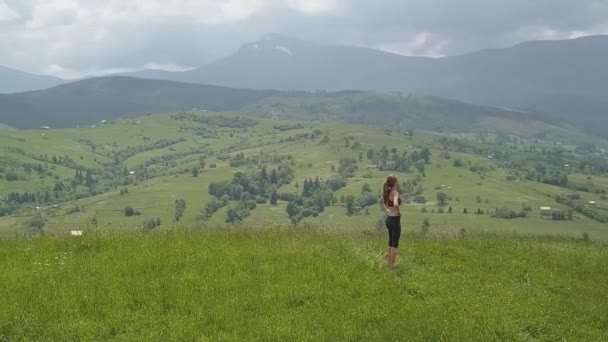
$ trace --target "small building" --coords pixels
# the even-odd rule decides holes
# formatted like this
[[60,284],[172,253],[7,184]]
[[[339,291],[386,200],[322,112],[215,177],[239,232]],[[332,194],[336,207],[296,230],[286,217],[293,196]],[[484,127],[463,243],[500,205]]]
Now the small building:
[[426,202],[426,201],[425,197],[421,196],[417,196],[414,198],[414,202],[418,204],[425,204]]
[[589,201],[588,204],[592,206],[596,206],[597,204],[597,202],[595,201]]
[[135,171],[131,171],[130,170],[129,175],[135,175]]
[[48,126],[41,126],[40,129],[48,130],[51,128]]
[[546,219],[553,219],[553,216],[551,207],[547,206],[542,206],[544,207],[540,207],[540,210],[541,218]]
[[82,236],[82,231],[78,230],[76,231],[70,231],[70,235],[73,236]]
[[100,123],[105,125],[106,124],[109,122],[106,120],[101,120]]

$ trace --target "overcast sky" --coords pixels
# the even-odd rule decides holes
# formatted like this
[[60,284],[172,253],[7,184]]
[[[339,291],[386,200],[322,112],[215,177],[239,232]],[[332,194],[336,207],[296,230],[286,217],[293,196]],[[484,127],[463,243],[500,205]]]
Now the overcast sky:
[[194,67],[234,52],[241,44],[254,41],[266,33],[273,32],[321,43],[349,44],[377,48],[408,55],[440,56],[458,54],[490,47],[502,47],[526,40],[568,38],[594,34],[608,34],[608,0],[0,0],[0,64],[32,72],[68,77],[152,68],[179,70]]

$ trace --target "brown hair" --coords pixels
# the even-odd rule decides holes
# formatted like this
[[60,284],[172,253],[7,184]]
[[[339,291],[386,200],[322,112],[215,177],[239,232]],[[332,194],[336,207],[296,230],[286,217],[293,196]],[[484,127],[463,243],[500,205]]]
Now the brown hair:
[[385,204],[388,203],[391,190],[393,190],[397,184],[398,181],[396,176],[388,176],[386,181],[383,186],[383,190],[382,195],[383,201]]

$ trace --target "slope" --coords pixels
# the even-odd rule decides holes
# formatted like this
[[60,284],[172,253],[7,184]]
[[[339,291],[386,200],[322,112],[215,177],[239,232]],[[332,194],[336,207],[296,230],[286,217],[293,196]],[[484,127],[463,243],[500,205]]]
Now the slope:
[[532,117],[519,112],[469,104],[435,97],[421,97],[399,92],[389,93],[377,93],[357,91],[346,91],[333,93],[319,92],[314,93],[222,88],[224,87],[114,76],[88,79],[41,91],[4,95],[0,95],[0,122],[18,128],[37,128],[42,126],[61,127],[85,126],[105,120],[155,113],[189,110],[194,108],[221,111],[240,110],[257,116],[345,122],[408,129],[468,132],[486,131],[519,134],[529,136],[551,131],[569,133],[559,122]]
[[16,128],[36,128],[41,126],[62,127],[73,127],[79,125],[88,125],[104,120],[162,112],[171,112],[195,108],[213,110],[232,110],[267,97],[280,94],[276,91],[262,91],[224,88],[220,87],[122,77],[103,77],[83,80],[41,91],[4,95],[0,95],[0,121]]
[[[608,134],[603,128],[607,125],[608,71],[604,64],[608,57],[608,36],[594,36],[562,41],[541,41],[522,43],[510,48],[486,50],[466,55],[434,59],[402,56],[370,49],[344,46],[331,46],[311,43],[276,35],[268,35],[259,41],[244,45],[233,55],[195,70],[180,73],[154,72],[135,74],[144,77],[159,78],[236,87],[308,90],[324,89],[329,90],[357,89],[364,90],[399,90],[458,99],[468,102],[535,111],[544,116],[567,121],[600,135]],[[567,106],[557,105],[555,99],[575,99]]]
[[[531,139],[485,134],[458,134],[445,136],[417,131],[412,136],[399,130],[339,123],[278,120],[245,117],[239,113],[188,112],[174,115],[162,114],[122,120],[92,128],[8,131],[0,135],[0,215],[11,215],[0,219],[0,237],[21,234],[40,206],[45,220],[44,231],[49,234],[63,234],[89,226],[102,230],[141,230],[148,221],[160,219],[160,229],[170,228],[175,220],[177,198],[188,203],[179,223],[206,226],[224,225],[233,214],[249,228],[289,224],[292,218],[304,224],[338,225],[357,230],[373,228],[381,217],[377,205],[377,191],[388,173],[397,173],[404,183],[404,192],[425,197],[426,203],[404,205],[404,225],[417,231],[424,219],[429,219],[432,232],[510,232],[578,236],[586,233],[593,239],[608,239],[607,225],[587,216],[593,213],[608,215],[608,202],[600,197],[608,191],[608,165],[602,156],[577,151],[576,145],[558,145],[553,137]],[[538,211],[541,206],[570,209],[555,200],[556,196],[573,194],[579,188],[577,205],[596,200],[597,206],[566,220],[542,220]],[[323,207],[299,202],[302,210],[289,214],[288,203],[297,194],[302,194],[306,184],[318,178],[320,184],[336,178],[328,203],[328,192],[322,192]],[[281,167],[294,177],[265,187],[256,177],[265,166],[267,175]],[[209,191],[212,183],[233,184],[237,182],[243,188],[227,190],[230,196],[218,206],[208,207],[226,194]],[[489,214],[500,208],[522,212],[523,205],[530,210],[525,218],[502,219]],[[448,205],[442,206],[435,201],[439,191],[449,194]],[[349,215],[344,202],[352,195],[357,204]],[[554,176],[567,175],[568,184],[555,185]],[[281,196],[275,205],[268,199],[273,188]],[[130,206],[141,215],[127,216],[124,210]],[[421,156],[426,147],[432,155],[426,163]],[[239,172],[251,176],[240,181],[232,178]],[[372,197],[362,193],[366,183]],[[240,199],[249,201],[246,210]],[[208,215],[200,220],[203,209]],[[605,142],[596,149],[607,147]]]
[[0,319],[3,323],[0,335],[5,340],[243,340],[422,341],[448,340],[453,341],[538,341],[571,340],[600,341],[606,339],[608,296],[604,286],[608,281],[608,251],[605,247],[575,240],[482,236],[456,238],[412,235],[405,235],[400,263],[395,270],[385,269],[382,255],[386,244],[384,234],[323,233],[307,230],[246,232],[213,230],[208,232],[184,231],[165,234],[142,234],[122,235],[94,234],[77,238],[47,238],[18,241],[4,241],[0,250],[0,270],[5,281],[0,282]]
[[59,85],[63,83],[63,80],[55,77],[32,74],[9,68],[0,66],[0,94],[13,93],[44,89]]

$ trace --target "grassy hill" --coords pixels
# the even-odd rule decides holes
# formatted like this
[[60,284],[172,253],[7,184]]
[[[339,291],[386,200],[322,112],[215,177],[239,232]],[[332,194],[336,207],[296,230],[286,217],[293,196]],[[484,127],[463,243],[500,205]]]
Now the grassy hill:
[[[0,135],[0,217],[0,234],[7,237],[23,234],[38,223],[34,220],[41,216],[44,222],[43,229],[47,234],[62,234],[87,227],[96,227],[104,231],[131,231],[144,229],[150,220],[161,221],[160,230],[170,229],[175,221],[176,200],[185,199],[186,206],[179,224],[213,227],[225,225],[230,215],[250,227],[289,224],[293,218],[303,224],[346,227],[355,231],[373,228],[381,219],[375,196],[389,173],[399,174],[411,201],[417,194],[425,197],[425,204],[409,203],[404,208],[404,225],[408,231],[419,231],[426,220],[432,232],[512,232],[530,234],[582,236],[585,232],[593,239],[608,239],[608,230],[602,218],[608,211],[605,195],[608,188],[606,155],[599,150],[607,145],[577,145],[548,138],[528,138],[488,134],[437,134],[348,124],[250,118],[236,113],[189,112],[178,114],[161,114],[122,120],[92,128],[54,130],[10,131]],[[236,199],[233,193],[205,219],[200,219],[203,210],[216,203],[209,191],[211,183],[254,184],[264,166],[268,173],[283,167],[291,173],[291,180],[275,184],[263,191],[258,188],[238,191],[251,192],[244,201]],[[318,178],[324,190],[318,196],[330,196],[322,207],[309,204],[313,197],[301,197],[305,184]],[[543,220],[539,211],[540,206],[551,206],[573,214],[570,220]],[[518,214],[526,211],[526,217],[508,219],[496,217],[504,208]],[[290,202],[302,201],[297,203],[299,214],[290,215],[287,210]],[[325,190],[327,181],[338,178],[345,183]],[[444,206],[438,203],[436,195],[443,191],[449,196]],[[274,206],[269,201],[273,188],[281,197]],[[431,155],[427,163],[419,157],[426,148]],[[243,181],[234,178],[237,172],[254,178]],[[141,215],[125,216],[125,209],[129,207]],[[348,212],[348,197],[353,199],[352,213]]]
[[0,95],[0,121],[17,128],[37,128],[42,126],[63,127],[87,126],[105,120],[143,115],[151,113],[181,111],[195,108],[210,110],[233,110],[267,97],[281,94],[277,91],[267,91],[236,89],[163,81],[146,80],[126,77],[100,77],[73,82],[45,90],[6,95]]
[[0,240],[0,292],[0,340],[233,340],[307,340],[508,341],[599,341],[607,339],[608,281],[608,248],[580,240],[484,236],[428,236],[408,234],[403,237],[400,260],[395,270],[384,267],[385,235],[375,233],[345,233],[347,227],[338,227],[340,231],[324,232],[303,229],[285,230],[279,228],[263,231],[176,231],[160,234],[113,235],[94,233],[77,238],[44,238],[27,241]]
[[474,105],[442,98],[417,96],[400,92],[384,93],[353,91],[308,93],[304,92],[284,92],[268,90],[235,89],[204,85],[120,77],[102,77],[73,82],[46,90],[0,96],[0,122],[20,129],[30,129],[48,126],[54,128],[86,126],[104,121],[155,113],[185,111],[191,110],[238,111],[264,117],[313,121],[334,121],[378,126],[451,132],[500,132],[531,136],[548,133],[565,136],[580,135],[580,130],[556,120],[541,118],[525,113],[490,107]]

